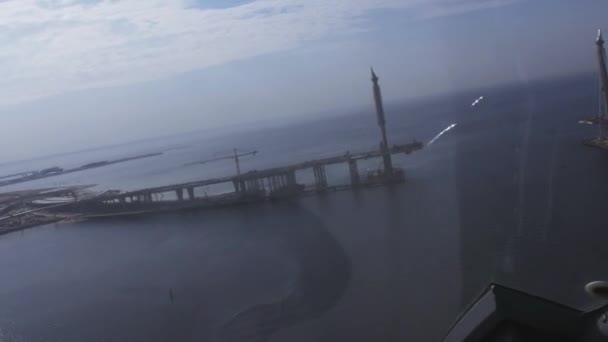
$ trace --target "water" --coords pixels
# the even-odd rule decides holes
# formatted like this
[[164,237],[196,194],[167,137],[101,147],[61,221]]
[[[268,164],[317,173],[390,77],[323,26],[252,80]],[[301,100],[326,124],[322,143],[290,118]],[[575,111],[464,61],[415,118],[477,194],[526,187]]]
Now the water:
[[[606,152],[582,146],[581,140],[596,133],[592,127],[576,124],[594,108],[595,82],[587,76],[562,80],[505,87],[387,106],[390,139],[394,143],[408,143],[414,138],[427,142],[452,124],[458,124],[424,150],[395,161],[406,170],[408,182],[396,186],[330,194],[289,201],[193,213],[51,225],[0,237],[0,341],[158,341],[269,340],[273,341],[378,340],[438,341],[463,307],[493,280],[581,308],[598,306],[584,295],[583,288],[588,281],[608,278],[604,203],[608,198],[608,157]],[[0,174],[39,166],[65,166],[167,149],[162,156],[16,185],[12,189],[71,184],[97,184],[97,189],[130,189],[187,181],[235,173],[230,161],[185,168],[182,164],[236,148],[261,150],[258,156],[242,161],[246,171],[350,151],[366,150],[377,145],[379,133],[372,114],[353,113],[346,116],[296,124],[290,126],[244,129],[235,134],[197,133],[45,159],[2,165]],[[347,166],[328,169],[330,183],[347,182]],[[484,101],[471,108],[472,101],[482,96]],[[377,167],[376,160],[361,169]]]

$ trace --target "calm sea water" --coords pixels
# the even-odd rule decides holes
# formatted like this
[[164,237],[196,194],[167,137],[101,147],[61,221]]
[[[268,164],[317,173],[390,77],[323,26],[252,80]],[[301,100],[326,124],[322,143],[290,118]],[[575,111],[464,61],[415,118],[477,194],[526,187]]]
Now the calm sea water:
[[[286,341],[379,340],[438,341],[463,307],[493,280],[581,308],[598,306],[584,295],[583,287],[588,281],[608,278],[608,232],[605,210],[608,199],[608,152],[584,147],[580,140],[595,133],[593,128],[576,124],[596,109],[596,83],[591,76],[546,82],[524,84],[387,106],[391,143],[404,143],[416,138],[426,143],[450,124],[458,124],[421,153],[397,158],[396,163],[406,169],[408,181],[397,186],[327,194],[279,203],[254,205],[192,213],[50,225],[0,237],[0,341]],[[243,160],[242,167],[248,170],[376,147],[379,136],[373,113],[365,112],[286,126],[240,130],[236,132],[203,132],[0,166],[0,174],[52,166],[71,167],[102,159],[113,159],[145,152],[166,151],[162,156],[6,187],[16,189],[74,184],[97,184],[96,189],[130,189],[188,181],[235,173],[231,161],[188,167],[183,164],[237,148],[260,150],[260,155]],[[347,167],[332,167],[328,172],[331,183],[347,182]],[[378,167],[378,161],[369,161],[362,169]],[[473,108],[470,104],[481,95],[485,99]]]

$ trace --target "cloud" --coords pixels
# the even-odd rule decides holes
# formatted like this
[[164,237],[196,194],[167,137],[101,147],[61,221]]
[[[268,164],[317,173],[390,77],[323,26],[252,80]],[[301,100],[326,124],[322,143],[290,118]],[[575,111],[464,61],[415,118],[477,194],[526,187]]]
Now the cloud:
[[506,6],[523,0],[452,0],[450,1],[441,1],[431,2],[424,6],[417,9],[418,18],[422,19],[426,19],[444,16],[459,14],[479,10]]
[[0,104],[11,104],[78,89],[126,84],[161,78],[180,73],[294,48],[310,42],[338,36],[345,36],[366,28],[365,16],[369,11],[381,9],[398,9],[411,10],[420,17],[436,17],[493,6],[503,6],[513,0],[260,0],[226,8],[194,8],[191,1],[165,0],[13,0],[0,3]]

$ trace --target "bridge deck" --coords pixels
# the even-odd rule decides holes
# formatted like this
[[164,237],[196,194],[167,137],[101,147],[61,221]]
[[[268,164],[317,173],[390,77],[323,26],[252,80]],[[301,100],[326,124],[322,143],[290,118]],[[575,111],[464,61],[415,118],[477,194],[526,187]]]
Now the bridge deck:
[[[97,197],[96,200],[106,200],[116,198],[121,198],[138,196],[153,193],[160,193],[174,191],[182,189],[195,188],[217,184],[248,181],[249,180],[257,180],[275,176],[284,175],[285,173],[322,166],[345,163],[355,161],[382,157],[382,152],[379,150],[357,153],[347,153],[331,157],[307,161],[280,167],[250,171],[241,175],[235,175],[198,181],[148,188],[119,193],[110,193]],[[415,141],[409,144],[392,146],[389,150],[390,154],[409,154],[423,148],[423,144],[419,142]]]

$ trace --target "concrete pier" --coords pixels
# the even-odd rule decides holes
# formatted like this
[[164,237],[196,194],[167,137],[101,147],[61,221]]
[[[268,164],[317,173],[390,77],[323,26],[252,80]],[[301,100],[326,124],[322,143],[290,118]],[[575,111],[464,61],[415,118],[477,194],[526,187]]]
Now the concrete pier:
[[349,159],[351,160],[348,160],[349,171],[351,184],[353,187],[359,186],[361,181],[359,173],[358,166],[356,160]]
[[194,188],[192,187],[188,187],[187,189],[188,195],[188,199],[190,200],[194,200],[195,198],[194,192]]
[[328,184],[324,165],[315,165],[313,168],[315,183],[316,188],[319,192],[327,188]]

